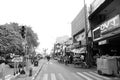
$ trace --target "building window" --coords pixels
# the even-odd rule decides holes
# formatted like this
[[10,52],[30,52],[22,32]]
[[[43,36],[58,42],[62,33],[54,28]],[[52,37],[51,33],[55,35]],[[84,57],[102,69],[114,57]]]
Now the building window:
[[95,39],[99,38],[100,36],[100,28],[98,29],[93,32],[94,38]]

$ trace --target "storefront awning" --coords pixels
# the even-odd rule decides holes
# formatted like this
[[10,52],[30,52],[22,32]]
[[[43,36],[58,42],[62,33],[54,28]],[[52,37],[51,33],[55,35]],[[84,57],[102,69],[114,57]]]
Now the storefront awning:
[[77,53],[86,53],[86,49],[87,48],[83,47],[78,49],[73,49],[72,52]]

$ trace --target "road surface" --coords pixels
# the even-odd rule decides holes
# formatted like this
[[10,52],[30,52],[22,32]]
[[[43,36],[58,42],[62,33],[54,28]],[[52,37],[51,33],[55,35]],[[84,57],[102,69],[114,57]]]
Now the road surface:
[[37,76],[35,80],[120,80],[120,78],[112,77],[98,75],[96,71],[94,70],[85,69],[70,67],[72,66],[65,66],[64,64],[60,64],[57,62],[53,60],[49,61],[48,63],[48,61],[45,63],[42,69]]

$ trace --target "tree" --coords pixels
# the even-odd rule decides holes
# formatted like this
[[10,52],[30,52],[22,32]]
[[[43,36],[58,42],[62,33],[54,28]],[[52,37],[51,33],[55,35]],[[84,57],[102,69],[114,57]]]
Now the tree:
[[[26,31],[26,37],[28,48],[28,53],[34,53],[35,50],[32,49],[34,49],[39,45],[38,38],[37,34],[33,32],[32,28],[30,27],[25,27],[27,28]],[[33,51],[32,52],[32,50],[33,50]]]
[[[17,23],[12,23],[8,24],[0,25],[0,52],[3,53],[12,53],[19,54],[23,53],[24,49],[23,42],[24,40],[22,36],[21,35],[21,30],[22,26]],[[27,26],[25,26],[26,28],[26,41],[29,48],[34,47],[36,47],[40,44],[36,41],[38,40],[37,34],[35,34],[31,28]]]
[[22,39],[19,33],[15,31],[13,26],[10,25],[12,24],[8,25],[10,24],[6,24],[4,25],[0,25],[0,49],[1,53],[12,53],[10,52],[14,53],[18,53],[20,49],[22,49],[21,45],[22,45],[21,39],[22,41]]

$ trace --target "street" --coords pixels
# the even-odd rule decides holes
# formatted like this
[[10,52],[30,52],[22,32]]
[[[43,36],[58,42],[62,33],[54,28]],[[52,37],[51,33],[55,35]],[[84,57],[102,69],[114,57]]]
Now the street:
[[72,66],[68,65],[67,66],[63,64],[59,64],[58,62],[54,60],[50,60],[49,63],[47,60],[42,69],[37,76],[35,80],[119,80],[119,78],[115,77],[102,76],[98,74],[97,74],[96,70],[92,69],[86,69],[76,68]]

